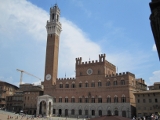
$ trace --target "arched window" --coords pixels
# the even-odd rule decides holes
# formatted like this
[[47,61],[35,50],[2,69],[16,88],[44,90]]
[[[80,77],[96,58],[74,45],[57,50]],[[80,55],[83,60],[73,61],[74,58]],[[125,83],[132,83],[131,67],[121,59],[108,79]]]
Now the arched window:
[[68,103],[68,97],[65,97],[65,103]]
[[85,87],[89,87],[88,81],[85,82]]
[[91,87],[95,87],[95,82],[93,81],[92,80]]
[[109,96],[107,96],[107,103],[111,103],[111,97]]
[[63,88],[63,86],[62,82],[60,82],[59,87],[59,88]]
[[106,85],[106,86],[110,86],[111,85],[109,80],[108,82],[107,80]]
[[102,103],[102,97],[100,95],[98,98],[98,103]]
[[92,96],[91,101],[91,103],[95,103],[95,99],[94,96]]
[[95,110],[92,110],[92,116],[95,116]]
[[59,103],[62,103],[62,97],[59,97]]
[[98,82],[98,87],[102,86],[102,84],[100,80]]
[[102,116],[102,110],[99,110],[99,116]]
[[88,115],[88,110],[85,110],[85,115]]
[[56,114],[56,109],[53,109],[53,114]]
[[75,100],[74,95],[71,99],[71,103],[75,103]]
[[82,103],[82,97],[79,97],[79,101],[78,99],[79,103]]
[[115,116],[118,116],[118,110],[115,110]]
[[125,95],[122,95],[121,100],[122,103],[126,103],[126,99]]
[[75,82],[72,82],[72,86],[70,87],[75,88]]
[[88,96],[86,96],[85,99],[85,103],[88,103],[89,101]]
[[83,87],[82,86],[82,82],[80,80],[79,84],[79,88]]
[[83,110],[79,109],[79,115],[82,115],[82,111]]
[[66,81],[65,88],[69,88],[69,83],[67,82]]
[[118,97],[116,95],[114,98],[114,103],[118,103]]
[[121,80],[121,85],[125,85],[125,80]]
[[115,80],[114,82],[113,80],[113,85],[118,85],[117,80]]

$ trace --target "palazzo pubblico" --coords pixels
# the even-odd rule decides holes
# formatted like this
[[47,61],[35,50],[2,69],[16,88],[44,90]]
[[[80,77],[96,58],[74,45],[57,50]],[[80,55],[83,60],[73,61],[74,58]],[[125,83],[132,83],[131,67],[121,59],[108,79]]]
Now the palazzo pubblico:
[[106,60],[106,55],[104,54],[97,55],[98,60],[83,62],[81,57],[75,59],[76,64],[75,68],[76,68],[75,78],[57,78],[58,66],[59,41],[61,30],[61,24],[59,20],[60,18],[60,10],[57,5],[50,8],[50,19],[47,23],[46,27],[47,31],[46,59],[45,66],[45,75],[44,80],[42,84],[44,87],[44,94],[38,97],[36,115],[42,114],[48,116],[52,116],[57,115],[62,116],[77,117],[95,117],[105,115],[114,115],[126,117],[131,117],[136,115],[135,102],[134,92],[146,90],[147,86],[142,78],[137,79],[133,73],[127,72],[120,73],[116,73],[116,66]]

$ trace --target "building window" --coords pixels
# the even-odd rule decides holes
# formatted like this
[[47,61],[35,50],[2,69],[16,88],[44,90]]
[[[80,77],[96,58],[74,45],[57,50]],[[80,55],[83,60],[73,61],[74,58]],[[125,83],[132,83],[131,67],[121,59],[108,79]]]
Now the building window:
[[89,85],[86,81],[85,86],[85,87],[89,87]]
[[69,84],[67,83],[66,82],[65,88],[69,88]]
[[109,95],[107,98],[107,103],[111,103],[111,97]]
[[121,85],[125,85],[125,80],[121,80]]
[[72,88],[75,88],[75,83],[72,83]]
[[62,103],[62,98],[59,98],[59,102]]
[[75,114],[75,110],[73,108],[71,111],[71,115],[74,115]]
[[95,98],[92,98],[91,101],[93,103],[95,103]]
[[96,115],[95,114],[95,110],[92,110],[92,116]]
[[100,70],[98,70],[98,74],[100,74]]
[[56,110],[54,108],[53,110],[53,114],[56,114]]
[[156,104],[158,101],[157,97],[155,100]]
[[65,103],[68,103],[68,98],[65,98]]
[[59,87],[62,88],[63,88],[63,84],[59,84]]
[[54,102],[56,103],[56,98],[54,98]]
[[95,87],[95,82],[92,82],[91,85],[91,87]]
[[82,103],[82,98],[79,98],[79,103]]
[[79,87],[81,88],[82,87],[82,83],[79,83]]
[[71,103],[75,103],[75,98],[71,98]]
[[87,98],[85,98],[85,103],[88,103],[89,101],[89,99]]
[[102,103],[102,98],[98,98],[98,103]]
[[137,102],[140,103],[140,99],[137,99]]
[[123,103],[127,102],[126,101],[126,97],[124,96],[122,96],[121,101]]
[[143,99],[143,103],[145,103],[145,99]]
[[102,86],[102,84],[100,80],[98,83],[98,87]]
[[110,86],[110,81],[107,81],[106,86]]
[[114,98],[114,103],[118,103],[118,97],[116,95]]
[[113,85],[117,85],[117,81],[115,81],[114,80]]
[[82,115],[82,110],[80,109],[79,111],[79,115]]
[[88,115],[88,110],[85,110],[85,115]]
[[82,76],[82,72],[80,72],[80,76]]
[[152,103],[152,99],[149,99],[149,103]]

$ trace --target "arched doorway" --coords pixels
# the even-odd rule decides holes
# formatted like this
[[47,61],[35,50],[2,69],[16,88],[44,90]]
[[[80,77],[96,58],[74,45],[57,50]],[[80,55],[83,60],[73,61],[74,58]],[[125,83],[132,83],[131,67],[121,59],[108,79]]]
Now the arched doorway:
[[115,110],[115,114],[113,115],[118,116],[118,110]]
[[68,116],[68,109],[65,109],[65,116]]
[[42,116],[46,115],[46,102],[45,101],[41,101],[40,104],[39,114],[43,115]]
[[60,117],[62,114],[62,109],[57,110],[60,111],[58,113]]
[[111,111],[109,109],[107,112],[108,117],[109,116],[111,116]]
[[49,111],[48,112],[50,116],[51,114],[51,102],[49,102]]
[[126,111],[122,111],[122,117],[126,117]]
[[102,116],[102,110],[99,110],[99,116]]

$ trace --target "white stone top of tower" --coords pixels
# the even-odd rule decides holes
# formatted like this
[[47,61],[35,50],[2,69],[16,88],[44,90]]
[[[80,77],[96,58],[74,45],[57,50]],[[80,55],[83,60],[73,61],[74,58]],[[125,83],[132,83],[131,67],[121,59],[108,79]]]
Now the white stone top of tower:
[[50,19],[51,20],[47,21],[46,30],[47,28],[47,33],[50,34],[57,34],[59,36],[61,32],[61,24],[59,20],[60,18],[60,10],[57,5],[56,3],[55,6],[51,7],[50,10]]

